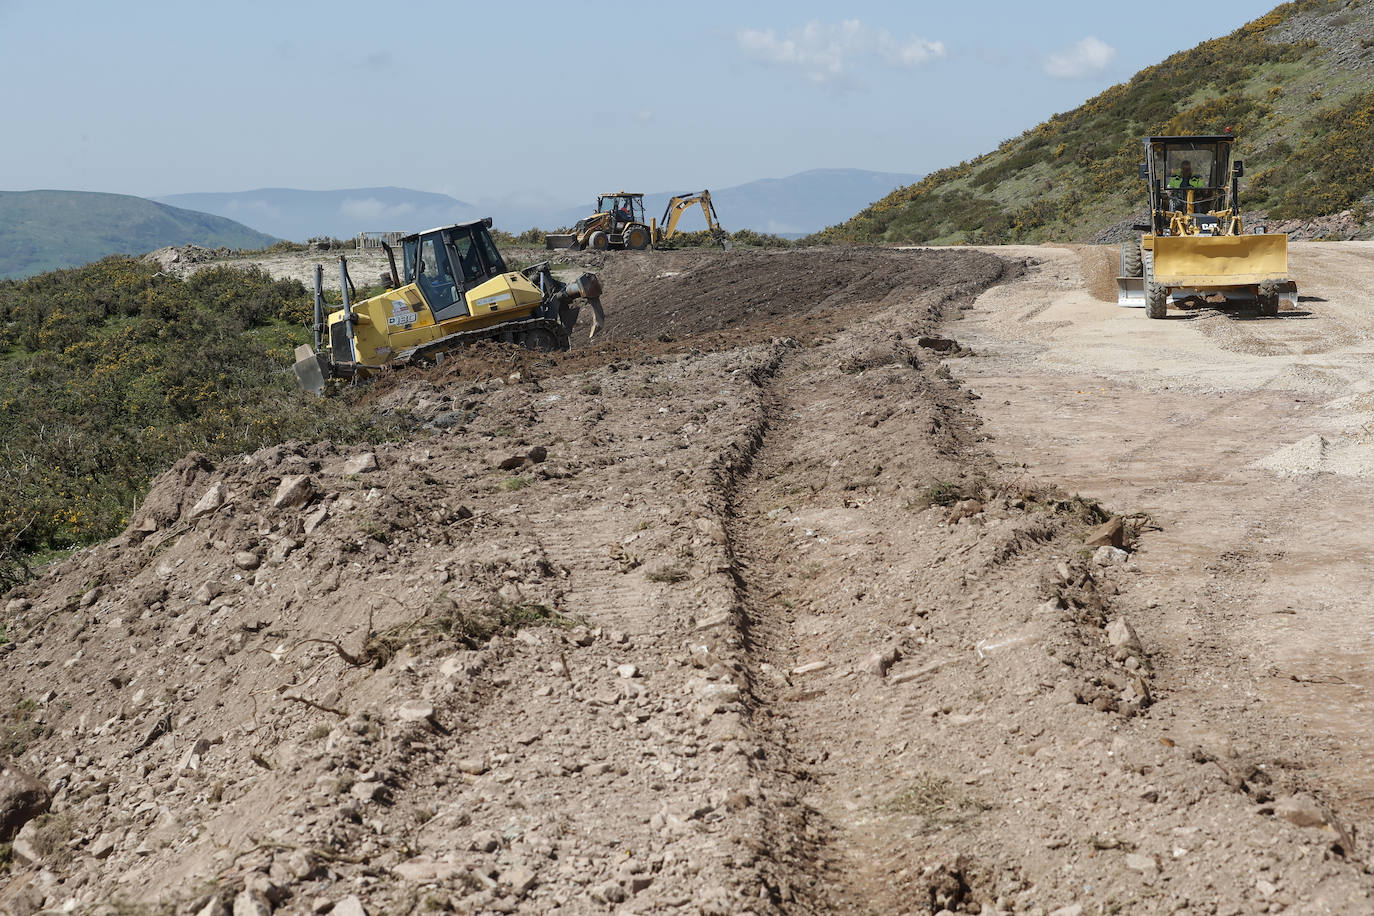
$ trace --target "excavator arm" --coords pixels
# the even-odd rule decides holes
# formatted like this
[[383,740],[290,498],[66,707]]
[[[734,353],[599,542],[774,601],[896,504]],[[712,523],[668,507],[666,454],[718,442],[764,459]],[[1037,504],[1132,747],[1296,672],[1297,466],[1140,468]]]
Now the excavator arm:
[[700,205],[706,221],[708,229],[725,250],[730,250],[732,246],[725,230],[721,227],[708,189],[698,193],[678,195],[670,199],[666,206],[660,228],[655,234],[655,242],[668,241],[676,234],[678,224],[684,212],[694,206]]

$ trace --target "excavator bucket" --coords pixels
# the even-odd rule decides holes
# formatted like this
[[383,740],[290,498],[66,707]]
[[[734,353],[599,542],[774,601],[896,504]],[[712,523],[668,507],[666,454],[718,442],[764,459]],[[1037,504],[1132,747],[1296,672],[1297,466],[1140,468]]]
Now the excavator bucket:
[[1281,233],[1231,236],[1156,236],[1153,242],[1153,279],[1164,286],[1203,289],[1258,285],[1267,280],[1286,280],[1288,276],[1287,237]]
[[551,234],[546,236],[545,242],[546,250],[567,249],[575,247],[577,240],[576,234]]

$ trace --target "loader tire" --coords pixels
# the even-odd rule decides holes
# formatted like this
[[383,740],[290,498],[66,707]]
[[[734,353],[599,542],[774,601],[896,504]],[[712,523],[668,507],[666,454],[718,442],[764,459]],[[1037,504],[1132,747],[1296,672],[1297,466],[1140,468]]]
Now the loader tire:
[[647,229],[641,226],[632,226],[624,233],[624,243],[626,248],[630,250],[643,250],[647,248],[649,244],[649,233]]
[[1143,277],[1143,262],[1141,254],[1141,247],[1139,241],[1134,239],[1121,242],[1121,263],[1122,277]]
[[1169,291],[1167,287],[1150,281],[1147,285],[1146,308],[1146,314],[1149,319],[1164,319],[1167,314]]
[[1259,286],[1257,296],[1260,315],[1264,317],[1278,317],[1281,301],[1277,284],[1273,281],[1264,281]]
[[609,246],[609,236],[604,232],[599,230],[592,233],[587,240],[587,247],[592,250],[601,251],[607,250]]

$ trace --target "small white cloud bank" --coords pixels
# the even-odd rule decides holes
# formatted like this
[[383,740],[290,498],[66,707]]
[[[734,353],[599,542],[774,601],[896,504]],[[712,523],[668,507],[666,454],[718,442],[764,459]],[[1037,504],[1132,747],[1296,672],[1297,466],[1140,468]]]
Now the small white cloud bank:
[[1048,56],[1044,64],[1044,72],[1052,77],[1063,79],[1084,79],[1102,74],[1117,56],[1117,49],[1093,36],[1088,36],[1066,49]]
[[746,56],[763,64],[793,71],[811,84],[836,88],[854,88],[858,86],[855,70],[866,63],[876,62],[891,68],[909,69],[946,56],[945,44],[915,36],[899,39],[887,30],[873,28],[856,19],[826,24],[815,20],[781,34],[771,29],[741,29],[736,34],[736,44]]

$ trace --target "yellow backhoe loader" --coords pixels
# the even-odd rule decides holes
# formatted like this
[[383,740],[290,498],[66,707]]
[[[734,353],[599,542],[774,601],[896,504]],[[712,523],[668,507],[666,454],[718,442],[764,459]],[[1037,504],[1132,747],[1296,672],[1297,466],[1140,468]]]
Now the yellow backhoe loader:
[[315,270],[314,346],[297,347],[295,370],[302,388],[322,395],[330,379],[362,379],[385,368],[438,363],[452,349],[480,341],[503,341],[543,351],[569,349],[571,331],[581,310],[577,300],[584,300],[593,310],[592,337],[601,328],[604,317],[599,299],[602,284],[594,274],[586,273],[570,284],[557,280],[547,262],[511,272],[490,236],[491,217],[482,220],[437,228],[401,238],[403,269],[398,273],[394,250],[384,244],[389,263],[389,283],[386,292],[355,304],[345,257],[339,257],[343,307],[326,315],[320,265]]
[[684,212],[697,205],[701,207],[709,231],[723,249],[730,250],[732,246],[727,233],[721,227],[708,189],[701,192],[674,196],[667,203],[662,220],[646,219],[642,193],[619,191],[598,195],[595,213],[576,222],[571,233],[546,235],[546,249],[588,249],[599,250],[618,249],[639,250],[666,246],[678,232],[678,224]]
[[1235,138],[1228,135],[1146,137],[1146,161],[1140,167],[1140,176],[1147,180],[1151,223],[1135,227],[1145,235],[1122,243],[1117,304],[1128,307],[1144,307],[1150,319],[1165,319],[1170,298],[1204,298],[1218,293],[1229,299],[1254,299],[1262,316],[1276,317],[1282,305],[1297,307],[1297,289],[1288,272],[1286,234],[1245,234],[1238,196],[1239,180],[1244,174],[1243,162],[1231,159]]

